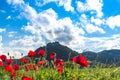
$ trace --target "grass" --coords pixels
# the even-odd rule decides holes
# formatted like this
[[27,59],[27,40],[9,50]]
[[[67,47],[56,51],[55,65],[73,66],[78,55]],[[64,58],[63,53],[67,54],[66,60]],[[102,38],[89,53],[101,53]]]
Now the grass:
[[[54,60],[54,63],[52,59],[48,65],[47,62],[44,58],[43,56],[43,58],[41,57],[40,61],[39,60],[39,58],[37,64],[36,64],[37,66],[37,71],[35,67],[34,67],[35,65],[34,58],[30,57],[25,58],[29,60],[29,62],[23,62],[26,61],[23,57],[22,60],[25,60],[23,61],[22,62],[20,58],[20,60],[21,62],[19,63],[20,67],[20,69],[15,71],[15,68],[14,71],[9,71],[11,70],[5,67],[7,66],[0,67],[0,80],[23,80],[22,77],[25,76],[32,78],[31,80],[120,80],[120,67],[118,67],[111,65],[109,67],[104,64],[103,64],[96,62],[89,62],[89,66],[86,66],[82,65],[84,61],[84,63],[86,63],[85,58],[80,56],[75,58],[76,59],[78,59],[74,62],[71,61],[63,62],[63,60],[59,59]],[[13,69],[13,65],[12,62],[8,65],[11,66]],[[78,64],[78,61],[80,61],[82,60],[81,64]],[[17,75],[13,76],[13,73],[17,73]],[[46,61],[45,65],[43,65],[43,62]],[[28,68],[25,67],[28,66],[29,68],[28,72],[27,70]],[[61,74],[58,70],[61,70],[62,72]],[[59,63],[58,67],[56,64],[56,63],[58,64]],[[33,65],[31,68],[30,64]],[[41,62],[42,60],[42,64],[40,63],[38,63]],[[30,52],[33,53],[35,52]],[[62,70],[61,68],[62,65]],[[4,65],[6,65],[5,63]],[[24,80],[26,80],[25,78]],[[28,78],[27,80],[29,80]],[[4,56],[3,57],[4,59]],[[7,63],[7,60],[6,61]],[[82,67],[83,66],[85,67]],[[16,79],[13,79],[14,78]]]
[[[24,75],[29,76],[33,78],[35,79],[33,80],[120,80],[120,67],[104,68],[97,67],[95,68],[81,68],[77,65],[74,65],[74,67],[65,67],[64,70],[63,74],[59,74],[55,68],[49,67],[39,67],[39,71],[35,72],[37,71],[32,70],[27,72],[23,69],[17,71],[17,75],[16,80],[21,80],[21,77]],[[5,72],[4,69],[0,68],[0,80],[10,80],[9,73]]]

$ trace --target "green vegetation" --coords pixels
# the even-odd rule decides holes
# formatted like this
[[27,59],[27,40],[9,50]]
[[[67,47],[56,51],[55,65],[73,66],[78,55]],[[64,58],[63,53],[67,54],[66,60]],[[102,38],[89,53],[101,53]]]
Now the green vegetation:
[[[66,64],[64,68],[64,70],[63,74],[58,74],[58,73],[55,68],[49,67],[40,67],[38,72],[37,70],[37,72],[33,70],[33,71],[31,70],[27,72],[23,69],[17,71],[17,73],[16,80],[21,80],[21,78],[24,74],[33,78],[35,79],[33,80],[120,80],[120,67],[104,68],[98,68],[100,67],[92,68],[82,68],[77,65],[78,64],[74,64],[74,66],[73,66],[69,64]],[[10,80],[9,74],[1,68],[0,69],[0,80]],[[70,67],[66,67],[67,65],[71,66]]]

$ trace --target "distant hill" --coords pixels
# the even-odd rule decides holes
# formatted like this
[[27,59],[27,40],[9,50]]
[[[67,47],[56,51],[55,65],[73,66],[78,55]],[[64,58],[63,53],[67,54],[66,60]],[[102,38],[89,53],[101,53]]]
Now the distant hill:
[[[111,64],[120,65],[120,50],[119,50],[113,49],[115,50],[105,50],[97,53],[89,51],[83,52],[82,55],[84,55],[87,59],[87,60],[91,61],[95,61],[106,64]],[[58,42],[52,42],[54,43],[49,43],[45,46],[39,48],[34,51],[38,52],[41,48],[42,49],[46,50],[47,56],[47,60],[49,60],[49,56],[51,52],[56,52],[57,56],[57,58],[60,58],[64,60],[65,61],[67,61],[72,57],[79,55],[79,53],[75,51],[74,51],[66,46],[62,45]],[[36,56],[37,58],[37,55]]]
[[118,66],[120,66],[120,50],[114,49],[112,50],[105,50],[97,53],[93,52],[89,52],[88,50],[88,52],[84,52],[83,54],[88,60],[92,61],[96,60],[95,61],[106,64],[114,64]]
[[54,42],[52,43],[48,43],[46,46],[42,47],[39,48],[34,51],[38,52],[41,48],[42,49],[46,50],[47,56],[48,61],[49,59],[50,53],[54,52],[58,55],[55,57],[63,59],[65,61],[67,61],[72,57],[79,55],[78,52],[74,51],[66,46],[62,45],[58,42]]

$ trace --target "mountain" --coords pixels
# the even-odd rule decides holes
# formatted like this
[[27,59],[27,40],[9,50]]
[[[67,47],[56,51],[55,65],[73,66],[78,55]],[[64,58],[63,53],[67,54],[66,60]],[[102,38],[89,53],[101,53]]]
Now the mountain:
[[112,50],[105,50],[98,53],[98,56],[97,61],[104,63],[114,64],[119,65],[120,65],[120,50],[114,49]]
[[106,64],[110,64],[118,66],[120,66],[120,50],[114,49],[110,50],[105,50],[97,53],[88,51],[89,52],[84,52],[83,54],[87,59],[91,61],[95,61]]
[[78,52],[74,51],[66,46],[62,45],[58,42],[54,42],[52,43],[48,43],[46,46],[38,48],[38,49],[34,51],[37,52],[41,49],[42,49],[46,50],[47,56],[48,61],[49,59],[50,53],[54,52],[58,55],[55,56],[58,58],[64,59],[62,60],[67,61],[72,57],[79,55]]
[[[94,61],[106,64],[114,64],[119,66],[120,64],[120,50],[115,49],[113,50],[105,50],[97,53],[89,51],[83,52],[82,55],[84,55],[87,59],[87,60],[91,61],[95,62]],[[57,58],[60,58],[64,60],[64,61],[68,61],[71,57],[77,56],[80,54],[78,52],[74,51],[66,46],[62,45],[58,42],[52,42],[54,43],[49,43],[45,46],[39,48],[34,51],[38,52],[40,49],[44,49],[46,51],[47,55],[47,60],[49,60],[49,57],[50,53],[55,52],[57,54]]]

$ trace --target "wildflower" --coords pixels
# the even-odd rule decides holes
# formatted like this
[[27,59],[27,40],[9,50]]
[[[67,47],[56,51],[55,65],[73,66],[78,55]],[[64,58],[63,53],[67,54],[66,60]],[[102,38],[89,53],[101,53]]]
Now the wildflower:
[[27,63],[28,61],[28,59],[24,58],[20,58],[19,60],[24,63]]
[[13,60],[11,59],[6,59],[7,64],[10,65],[12,62],[13,64]]
[[88,63],[85,57],[81,55],[79,55],[76,59],[76,63],[77,63],[82,66],[87,67],[88,67]]
[[20,66],[18,64],[14,64],[13,67],[14,70],[20,70]]
[[32,57],[35,56],[36,52],[35,52],[31,50],[30,50],[28,54],[28,57]]
[[54,62],[55,67],[56,66],[60,66],[63,65],[63,60],[61,59],[56,59]]
[[28,64],[28,65],[30,69],[30,70],[34,70],[34,65],[31,63]]
[[57,66],[57,70],[59,74],[63,74],[63,71],[64,67],[63,66],[59,66],[58,68]]
[[11,75],[12,77],[16,77],[17,75],[16,71],[15,73],[14,71]]
[[53,51],[50,55],[50,59],[54,59],[56,57],[56,53],[54,52]]
[[4,64],[1,60],[0,63],[0,67],[4,67]]
[[40,70],[39,69],[37,64],[34,65],[34,70],[36,71]]
[[22,79],[23,80],[33,80],[33,79],[27,76],[23,76]]
[[11,73],[10,77],[11,75],[11,79],[9,80],[16,80],[17,73],[16,72],[12,72],[14,73]]
[[45,56],[45,51],[42,49],[40,49],[37,54],[40,56]]
[[30,69],[31,68],[27,65],[24,66],[26,71],[28,72]]
[[6,55],[1,55],[0,58],[2,61],[6,61],[7,58]]
[[76,57],[72,57],[71,60],[72,63],[75,63],[76,61]]
[[9,72],[9,73],[13,73],[14,71],[14,70],[10,65],[6,65],[8,66],[5,66],[5,70]]
[[38,64],[42,66],[46,65],[46,61],[39,61]]

